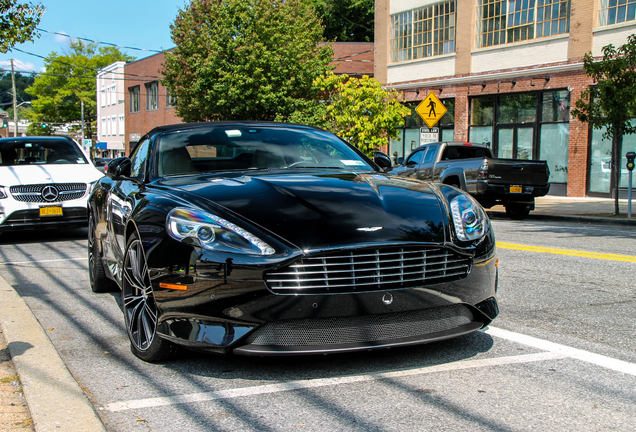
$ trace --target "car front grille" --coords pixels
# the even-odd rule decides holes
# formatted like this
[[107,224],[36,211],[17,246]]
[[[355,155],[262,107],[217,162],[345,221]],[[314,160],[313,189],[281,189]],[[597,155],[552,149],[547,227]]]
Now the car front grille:
[[265,274],[265,283],[270,290],[277,294],[327,294],[374,291],[413,287],[448,282],[466,277],[472,268],[472,257],[444,248],[391,248],[360,249],[316,256],[304,257],[288,266]]
[[253,345],[288,347],[317,346],[356,344],[419,337],[426,340],[426,335],[431,335],[449,331],[473,322],[473,315],[469,308],[461,304],[450,305],[422,310],[375,315],[365,315],[348,317],[316,318],[286,320],[268,323],[257,329],[246,338],[245,342]]
[[86,183],[61,183],[57,184],[41,184],[10,186],[10,192],[16,201],[35,203],[49,203],[69,201],[81,198],[85,195],[87,187]]

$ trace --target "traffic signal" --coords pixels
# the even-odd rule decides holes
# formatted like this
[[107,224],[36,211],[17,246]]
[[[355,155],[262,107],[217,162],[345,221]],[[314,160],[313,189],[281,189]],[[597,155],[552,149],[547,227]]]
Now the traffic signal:
[[8,122],[7,118],[3,118],[2,121],[2,126],[3,128],[7,128],[8,126]]

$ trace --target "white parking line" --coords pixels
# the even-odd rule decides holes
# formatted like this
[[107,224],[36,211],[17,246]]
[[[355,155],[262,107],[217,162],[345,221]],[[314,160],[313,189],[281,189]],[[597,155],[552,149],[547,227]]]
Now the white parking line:
[[620,360],[597,354],[563,345],[497,328],[489,327],[485,332],[493,336],[536,348],[597,365],[612,370],[636,376],[636,364],[627,362]]
[[274,384],[241,388],[211,392],[205,392],[164,397],[142,399],[111,403],[106,405],[103,409],[114,412],[135,409],[156,407],[169,405],[227,399],[296,390],[388,379],[457,370],[487,367],[501,365],[526,363],[566,358],[564,354],[550,352],[479,360],[468,360],[439,365],[407,370],[330,378],[293,381]]
[[53,262],[70,261],[76,261],[83,260],[87,261],[89,257],[83,256],[85,257],[71,258],[60,259],[46,260],[42,260],[38,261],[34,260],[30,261],[8,262],[6,262],[0,263],[0,265],[13,265],[32,264],[36,264]]

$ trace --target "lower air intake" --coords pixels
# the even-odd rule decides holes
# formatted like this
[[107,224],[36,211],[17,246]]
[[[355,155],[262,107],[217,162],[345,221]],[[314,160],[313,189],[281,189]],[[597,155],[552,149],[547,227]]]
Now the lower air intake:
[[361,344],[377,341],[389,341],[393,339],[410,338],[446,331],[471,323],[474,319],[471,312],[465,305],[450,305],[441,307],[415,311],[375,315],[367,315],[350,317],[316,318],[289,320],[269,323],[259,328],[248,337],[245,342],[249,344],[268,346],[293,347],[356,344]]

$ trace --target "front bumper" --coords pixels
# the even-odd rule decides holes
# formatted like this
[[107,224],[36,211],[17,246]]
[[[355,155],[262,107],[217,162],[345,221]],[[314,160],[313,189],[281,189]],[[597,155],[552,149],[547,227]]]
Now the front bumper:
[[[246,355],[290,355],[345,352],[427,343],[455,337],[473,332],[489,324],[498,314],[496,295],[497,273],[494,251],[487,259],[475,263],[468,277],[441,284],[373,292],[308,295],[282,295],[272,293],[263,283],[263,269],[233,268],[232,279],[223,279],[224,271],[222,264],[213,265],[199,261],[189,268],[196,270],[187,275],[185,269],[168,272],[164,269],[154,269],[153,287],[160,313],[159,335],[178,344],[205,351]],[[160,287],[161,281],[188,286],[186,291],[173,290]]]

